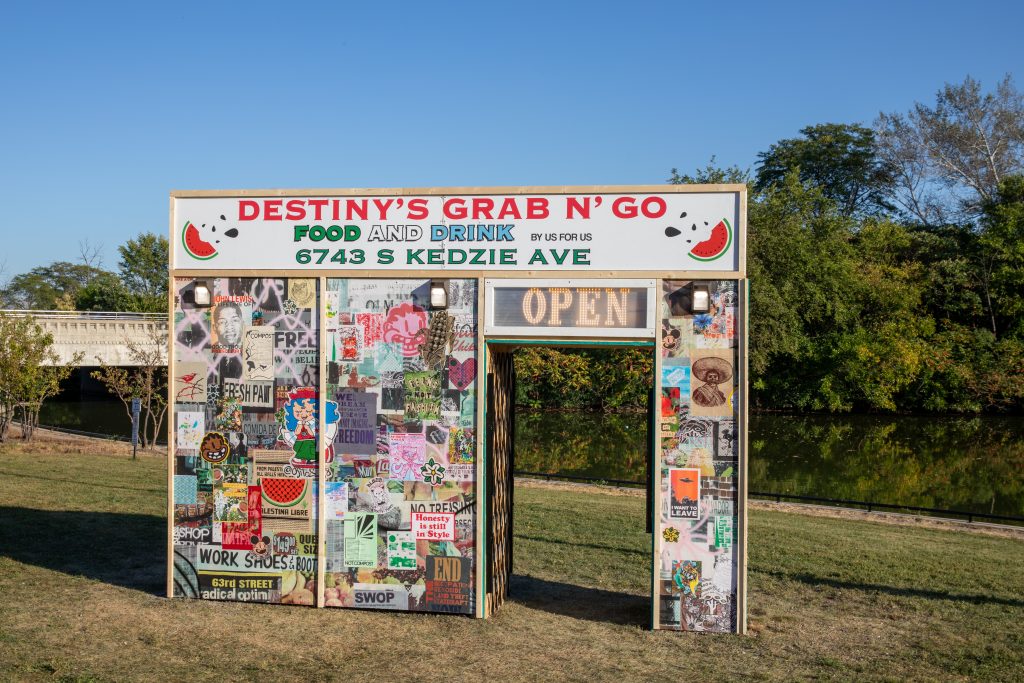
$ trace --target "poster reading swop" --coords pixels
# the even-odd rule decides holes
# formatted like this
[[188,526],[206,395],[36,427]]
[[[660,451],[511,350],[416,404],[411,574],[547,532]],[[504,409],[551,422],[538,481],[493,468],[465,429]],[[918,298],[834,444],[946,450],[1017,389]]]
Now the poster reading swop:
[[321,270],[366,269],[439,271],[446,270],[627,270],[631,271],[730,270],[737,268],[741,203],[739,192],[675,192],[664,189],[659,192],[562,193],[461,195],[411,194],[403,190],[372,195],[316,196],[290,195],[228,197],[174,196],[175,268],[208,270],[268,268]]

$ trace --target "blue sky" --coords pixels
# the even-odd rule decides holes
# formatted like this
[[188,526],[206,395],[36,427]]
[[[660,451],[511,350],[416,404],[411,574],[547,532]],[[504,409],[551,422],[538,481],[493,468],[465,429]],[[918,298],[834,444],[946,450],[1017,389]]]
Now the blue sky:
[[989,87],[1008,72],[1024,87],[1020,28],[1024,23],[1024,2],[835,3],[549,2],[542,3],[307,3],[167,3],[22,3],[6,6],[0,18],[0,223],[7,277],[53,260],[77,260],[80,239],[103,245],[104,265],[116,268],[116,246],[142,231],[167,232],[168,193],[173,189],[619,184],[664,182],[673,166],[690,171],[716,156],[719,164],[752,167],[758,151],[812,123],[871,122],[880,111],[907,111],[915,101],[933,102],[936,89],[970,74]]

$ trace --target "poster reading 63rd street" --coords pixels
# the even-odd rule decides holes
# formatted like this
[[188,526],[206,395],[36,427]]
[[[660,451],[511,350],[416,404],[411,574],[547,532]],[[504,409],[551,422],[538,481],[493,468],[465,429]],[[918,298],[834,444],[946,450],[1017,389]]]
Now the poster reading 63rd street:
[[175,195],[172,216],[176,268],[205,270],[256,269],[526,270],[737,271],[737,248],[741,199],[739,191],[638,193],[623,192],[606,194],[503,194],[453,196],[404,194],[364,196],[267,196],[221,197]]

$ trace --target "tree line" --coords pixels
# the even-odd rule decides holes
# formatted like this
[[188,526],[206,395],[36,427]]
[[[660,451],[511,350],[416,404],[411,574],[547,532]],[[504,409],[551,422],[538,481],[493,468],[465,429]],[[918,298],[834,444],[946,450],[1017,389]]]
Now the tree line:
[[82,311],[167,312],[168,258],[168,241],[166,237],[148,233],[143,233],[117,248],[119,259],[116,272],[102,267],[102,247],[91,245],[86,241],[79,244],[80,258],[78,262],[57,261],[14,276],[0,289],[0,308],[11,309]]
[[[1009,75],[989,93],[973,78],[941,88],[932,104],[915,103],[908,112],[881,114],[872,125],[829,123],[805,126],[797,137],[780,140],[758,155],[755,171],[709,165],[690,174],[672,169],[669,183],[745,183],[748,188],[748,276],[750,280],[750,405],[761,410],[834,411],[1020,412],[1024,402],[1024,102]],[[650,355],[642,352],[570,351],[534,348],[517,351],[518,402],[529,406],[645,408],[652,369]]]

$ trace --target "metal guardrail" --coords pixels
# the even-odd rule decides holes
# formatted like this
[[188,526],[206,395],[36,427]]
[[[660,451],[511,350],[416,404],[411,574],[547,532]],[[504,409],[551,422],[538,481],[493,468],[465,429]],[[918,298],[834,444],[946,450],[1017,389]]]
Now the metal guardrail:
[[[36,428],[52,431],[105,440],[130,443],[131,439],[127,436],[104,434],[48,425],[40,424]],[[158,441],[153,445],[160,446],[167,446],[166,442]],[[21,421],[15,421],[15,424],[21,424]]]
[[[867,512],[888,510],[936,515],[953,515],[966,518],[968,523],[976,521],[1009,522],[1017,524],[1024,524],[1024,517],[973,512],[905,505],[799,495],[773,492],[747,491],[750,497],[774,499],[778,502],[793,500],[810,503],[818,503],[841,507],[849,507],[866,508]],[[640,481],[611,479],[547,473],[516,471],[513,475],[544,478],[549,481],[553,479],[594,483],[613,484],[623,486],[646,487],[645,482]]]
[[0,314],[16,317],[29,317],[75,319],[108,320],[153,321],[167,321],[167,315],[159,313],[112,312],[96,311],[65,311],[22,309],[0,309]]

